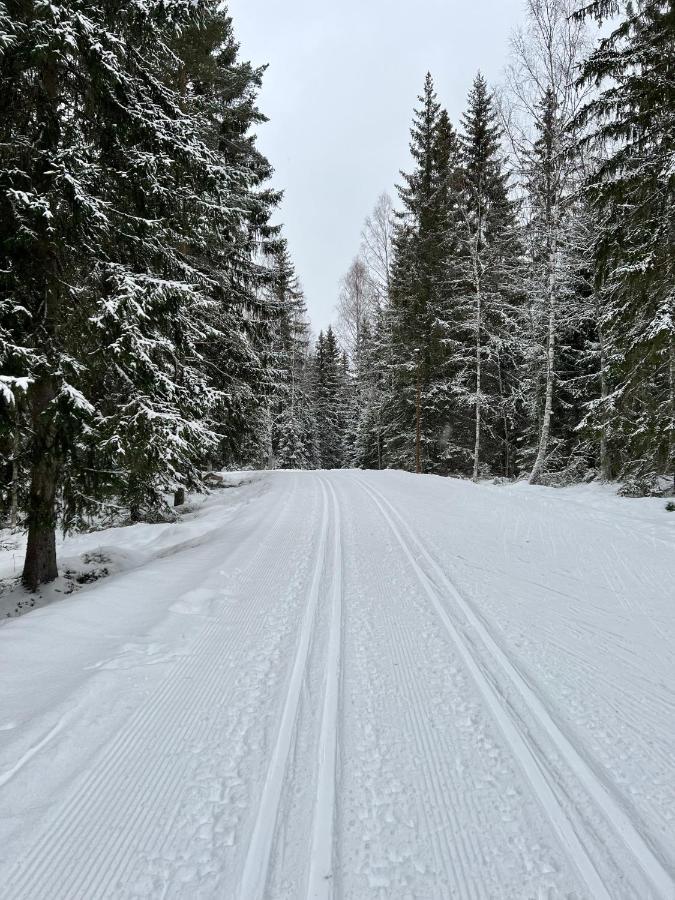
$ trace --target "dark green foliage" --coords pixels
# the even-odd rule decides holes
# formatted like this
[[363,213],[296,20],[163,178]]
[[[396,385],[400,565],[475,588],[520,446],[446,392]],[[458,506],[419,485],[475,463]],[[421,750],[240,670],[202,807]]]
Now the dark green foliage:
[[291,469],[313,468],[317,463],[316,426],[312,401],[311,369],[309,358],[310,331],[304,297],[286,246],[283,241],[275,254],[273,266],[273,293],[277,317],[273,331],[271,372],[274,386],[271,394],[272,452],[277,467]]
[[314,414],[318,438],[318,462],[320,467],[326,469],[335,469],[345,467],[347,460],[346,434],[347,436],[349,403],[348,392],[348,375],[345,358],[339,347],[331,325],[325,334],[321,332],[318,337],[313,364],[313,384]]
[[498,124],[494,102],[483,77],[478,73],[471,90],[462,124],[462,212],[458,230],[459,258],[456,265],[455,296],[452,300],[448,329],[455,348],[456,371],[452,386],[461,410],[473,413],[472,471],[475,478],[484,468],[488,473],[514,474],[514,426],[516,395],[515,372],[518,356],[516,336],[522,325],[522,264],[515,205],[510,198],[501,143],[502,133]]
[[[596,431],[603,431],[615,449],[613,472],[646,475],[675,473],[675,199],[675,7],[671,0],[645,0],[628,7],[619,24],[588,58],[582,74],[582,82],[600,85],[601,90],[579,115],[579,123],[589,129],[586,145],[597,150],[601,160],[589,179],[588,190],[600,223],[594,248],[596,285],[600,300],[600,325],[606,345],[606,364],[609,389],[599,403],[592,404],[588,421]],[[592,3],[583,12],[599,16],[616,11],[617,4]]]
[[447,385],[447,355],[439,314],[447,295],[452,254],[454,250],[453,225],[457,214],[458,168],[458,142],[447,115],[437,100],[431,75],[427,75],[419,109],[414,112],[410,149],[416,167],[411,174],[403,173],[403,183],[399,188],[402,209],[396,229],[390,303],[386,312],[386,328],[390,342],[388,366],[393,389],[390,403],[385,412],[385,439],[387,464],[413,469],[415,464],[416,397],[418,379],[420,384],[423,458],[426,471],[448,471],[444,453],[449,422],[449,397]]
[[123,499],[134,518],[163,503],[163,492],[177,486],[200,487],[203,463],[244,438],[246,417],[255,406],[264,380],[267,306],[259,299],[268,271],[259,258],[275,235],[267,220],[277,195],[260,188],[271,171],[247,132],[260,118],[253,102],[262,72],[238,63],[229,20],[215,1],[152,0],[145,4],[121,4],[115,0],[41,3],[17,0],[0,5],[0,352],[3,428],[19,451],[22,472],[31,473],[28,505],[29,549],[25,580],[31,587],[56,575],[53,537],[58,511],[66,527],[110,496]]
[[384,420],[385,406],[389,401],[386,357],[387,347],[384,331],[384,320],[382,314],[378,314],[372,326],[366,321],[362,325],[354,355],[352,399],[349,422],[350,466],[366,469],[382,469],[384,462]]

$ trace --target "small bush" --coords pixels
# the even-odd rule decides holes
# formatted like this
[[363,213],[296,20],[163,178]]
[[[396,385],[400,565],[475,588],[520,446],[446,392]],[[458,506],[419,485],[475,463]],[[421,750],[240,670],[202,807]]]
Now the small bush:
[[81,558],[83,563],[87,565],[90,565],[94,564],[99,565],[111,562],[110,557],[101,551],[96,551],[94,552],[82,554]]
[[75,581],[81,585],[89,584],[94,582],[109,575],[109,570],[106,566],[101,568],[87,571],[75,575]]
[[649,479],[635,477],[627,480],[619,490],[617,495],[625,497],[641,498],[651,496],[653,489],[653,481]]

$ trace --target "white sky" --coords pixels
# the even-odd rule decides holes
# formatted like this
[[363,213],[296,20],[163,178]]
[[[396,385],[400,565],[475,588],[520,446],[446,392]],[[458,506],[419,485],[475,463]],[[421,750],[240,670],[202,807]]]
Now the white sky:
[[339,280],[358,250],[362,223],[384,189],[393,195],[399,169],[409,169],[408,139],[412,113],[427,70],[433,73],[439,98],[457,126],[473,77],[479,68],[491,83],[499,82],[508,53],[510,35],[523,18],[523,0],[280,0],[228,0],[243,58],[269,65],[259,105],[271,121],[260,130],[259,144],[276,170],[274,184],[286,192],[280,214],[316,332],[333,320]]

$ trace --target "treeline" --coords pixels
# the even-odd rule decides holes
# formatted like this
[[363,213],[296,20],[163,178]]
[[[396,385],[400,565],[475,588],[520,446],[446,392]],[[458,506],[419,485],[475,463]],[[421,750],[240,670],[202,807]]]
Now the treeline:
[[[56,576],[55,532],[110,514],[133,521],[161,513],[174,493],[203,487],[204,472],[215,466],[419,468],[431,473],[557,481],[594,476],[626,479],[635,491],[653,490],[675,471],[675,11],[670,0],[646,0],[634,5],[598,0],[579,10],[574,0],[527,0],[528,24],[515,38],[506,82],[496,95],[478,75],[456,128],[438,101],[431,75],[426,80],[411,130],[412,170],[401,175],[396,208],[385,194],[365,224],[361,251],[343,280],[337,324],[313,344],[305,304],[283,236],[271,220],[280,195],[270,186],[271,166],[256,147],[254,129],[264,120],[255,103],[263,72],[240,60],[231,21],[219,0],[0,0],[0,523],[28,528],[28,546],[23,581],[31,590]],[[618,15],[611,32],[591,47],[587,21]]]
[[55,530],[115,510],[133,520],[158,513],[172,491],[201,488],[205,469],[239,460],[257,440],[258,412],[275,387],[276,343],[283,315],[276,276],[286,249],[270,218],[280,196],[269,187],[270,165],[257,149],[252,129],[264,120],[255,103],[263,72],[240,60],[230,20],[218,0],[51,0],[5,0],[0,8],[0,519],[28,527],[28,546],[23,579],[29,589],[56,577]]
[[619,3],[595,2],[580,11],[573,0],[527,0],[528,24],[515,38],[505,84],[496,96],[478,74],[457,130],[438,101],[431,76],[427,77],[411,129],[412,170],[402,175],[396,211],[385,194],[364,228],[362,250],[344,279],[337,328],[349,354],[353,416],[345,432],[345,465],[416,469],[418,408],[422,471],[467,476],[526,476],[535,484],[599,476],[626,479],[634,492],[656,489],[675,474],[675,16],[672,2],[648,0],[624,9],[611,34],[590,48],[586,20],[619,13]]
[[278,314],[270,329],[268,360],[269,385],[249,422],[249,431],[232,461],[247,467],[294,469],[340,468],[349,465],[349,426],[355,415],[350,402],[353,391],[353,381],[346,352],[341,348],[331,326],[314,342],[304,296],[286,245],[283,240],[271,259],[272,294]]

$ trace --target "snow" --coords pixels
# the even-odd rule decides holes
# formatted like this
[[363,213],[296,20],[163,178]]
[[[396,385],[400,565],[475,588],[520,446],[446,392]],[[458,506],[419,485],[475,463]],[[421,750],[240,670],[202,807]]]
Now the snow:
[[[230,487],[195,505],[174,524],[140,525],[73,537],[59,547],[66,564],[82,567],[82,556],[108,559],[112,574],[67,596],[45,591],[40,607],[0,627],[0,880],[3,898],[331,898],[636,898],[675,898],[675,517],[661,500],[620,498],[607,485],[564,488],[482,484],[394,472],[261,472],[226,476]],[[0,577],[10,575],[18,549],[0,551]]]
[[[206,540],[215,531],[219,531],[237,506],[228,492],[217,492],[209,496],[191,496],[186,504],[177,511],[180,518],[177,523],[137,524],[122,528],[107,528],[56,540],[61,576],[54,584],[42,588],[38,594],[28,594],[18,585],[25,551],[25,535],[12,534],[9,530],[0,530],[0,621],[22,614],[31,609],[39,609],[80,589],[80,584],[99,577],[131,571]],[[224,487],[231,488],[252,482],[252,473],[221,473]]]
[[0,376],[0,396],[9,407],[14,404],[14,391],[18,391],[23,392],[27,391],[30,384],[30,379],[26,378],[21,378],[9,376]]

